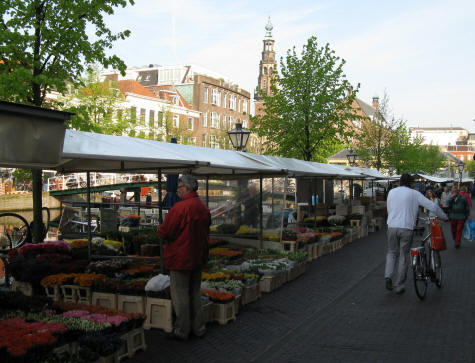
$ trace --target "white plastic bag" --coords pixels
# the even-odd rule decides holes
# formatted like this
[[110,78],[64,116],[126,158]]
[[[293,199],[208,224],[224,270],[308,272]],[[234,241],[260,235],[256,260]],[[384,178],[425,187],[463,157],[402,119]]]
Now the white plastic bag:
[[156,276],[155,276],[149,280],[145,286],[145,291],[161,291],[165,289],[170,286],[170,277],[167,275],[160,274]]

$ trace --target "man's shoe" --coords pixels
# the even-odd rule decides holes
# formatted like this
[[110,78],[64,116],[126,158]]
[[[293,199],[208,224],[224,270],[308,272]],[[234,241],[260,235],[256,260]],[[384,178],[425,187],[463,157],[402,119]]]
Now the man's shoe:
[[180,340],[185,341],[189,339],[186,337],[180,336],[174,333],[175,332],[169,332],[171,333],[166,333],[165,337],[169,340]]
[[392,282],[391,278],[385,278],[386,283],[385,285],[387,290],[391,291],[392,290],[393,290]]
[[405,288],[403,287],[401,288],[397,290],[396,289],[396,294],[403,294],[405,292]]

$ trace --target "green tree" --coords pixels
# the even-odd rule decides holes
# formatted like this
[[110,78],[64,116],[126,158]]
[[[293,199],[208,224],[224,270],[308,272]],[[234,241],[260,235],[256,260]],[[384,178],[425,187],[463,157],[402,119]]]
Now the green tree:
[[465,163],[465,169],[463,169],[469,173],[467,174],[471,177],[474,177],[475,175],[475,160],[467,160]]
[[286,58],[280,60],[281,76],[275,73],[271,83],[271,95],[262,94],[264,104],[265,114],[252,117],[253,125],[251,130],[264,138],[264,149],[266,153],[298,158],[308,161],[327,156],[326,148],[331,139],[344,140],[348,133],[348,123],[358,117],[351,106],[360,86],[353,88],[344,75],[343,68],[345,61],[336,56],[327,43],[324,47],[318,47],[317,37],[311,37],[304,46],[300,57],[296,54],[295,47],[287,52]]
[[128,134],[134,127],[137,124],[136,115],[132,115],[131,109],[126,109],[126,101],[120,92],[117,82],[100,80],[99,71],[97,67],[90,67],[87,71],[87,75],[82,81],[83,86],[73,89],[67,96],[58,98],[63,110],[74,113],[67,125],[67,128],[76,130],[106,134],[121,135]]
[[353,139],[356,145],[355,150],[361,160],[368,161],[367,165],[375,168],[379,171],[384,165],[384,154],[386,153],[388,142],[388,137],[391,132],[392,128],[397,127],[397,123],[389,114],[389,95],[385,92],[373,117],[374,118],[365,118],[361,120],[361,128],[357,134]]
[[[87,64],[99,63],[105,67],[111,66],[124,72],[126,65],[116,55],[106,55],[106,49],[110,49],[115,41],[127,38],[131,32],[127,30],[115,34],[108,29],[104,21],[104,15],[111,15],[118,6],[125,7],[128,3],[133,4],[134,0],[76,0],[72,1],[54,0],[10,0],[0,2],[0,27],[1,31],[0,44],[0,99],[43,107],[47,92],[54,90],[63,93],[66,89],[68,83],[76,84],[80,82],[80,76],[84,71]],[[41,210],[42,170],[33,170],[33,177],[34,241],[42,240],[41,224],[42,220]],[[88,36],[92,32],[94,37]]]

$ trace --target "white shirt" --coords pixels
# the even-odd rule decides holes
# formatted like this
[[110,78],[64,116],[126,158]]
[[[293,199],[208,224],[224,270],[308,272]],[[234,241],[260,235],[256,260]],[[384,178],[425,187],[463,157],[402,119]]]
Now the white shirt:
[[403,186],[391,190],[388,194],[387,201],[388,218],[387,223],[389,228],[400,228],[413,230],[416,224],[419,205],[435,213],[439,217],[445,220],[447,217],[440,207],[422,195],[419,191]]

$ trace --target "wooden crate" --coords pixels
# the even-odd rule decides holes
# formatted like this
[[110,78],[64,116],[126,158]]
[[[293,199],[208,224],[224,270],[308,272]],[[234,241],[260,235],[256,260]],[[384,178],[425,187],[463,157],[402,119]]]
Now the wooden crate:
[[61,301],[62,299],[61,291],[58,285],[53,285],[51,286],[47,286],[43,289],[45,289],[46,296],[54,300],[55,301]]
[[33,287],[31,283],[14,280],[12,286],[12,291],[17,291],[22,293],[23,295],[28,296],[33,296]]
[[145,313],[145,301],[144,296],[121,295],[117,295],[117,309],[124,312],[129,313]]
[[129,358],[133,357],[137,351],[144,350],[146,349],[146,346],[144,334],[144,329],[142,328],[138,328],[131,331],[127,334],[127,351]]
[[309,262],[313,260],[313,245],[311,244],[307,244],[306,246],[307,256],[308,254],[307,261]]
[[77,292],[76,285],[60,285],[61,293],[63,297],[63,301],[65,302],[69,302],[76,303],[77,301]]
[[260,297],[260,291],[259,287],[260,285],[261,284],[257,283],[252,285],[243,287],[243,289],[241,295],[241,305],[243,306],[255,301],[257,301]]
[[285,251],[295,252],[297,247],[297,241],[282,241],[283,249]]
[[144,323],[144,328],[146,329],[155,328],[162,329],[166,332],[172,332],[173,328],[172,303],[171,299],[165,299],[146,297],[146,304],[145,313],[147,317]]
[[312,260],[313,260],[319,257],[319,252],[318,245],[317,243],[313,243],[312,246]]
[[222,325],[226,324],[230,321],[235,321],[236,319],[235,307],[235,303],[236,302],[232,301],[230,302],[222,304],[220,303],[215,303],[214,306],[214,314],[213,320],[217,322]]
[[112,293],[93,292],[92,295],[92,305],[94,305],[112,309],[116,310],[117,308],[117,295]]

